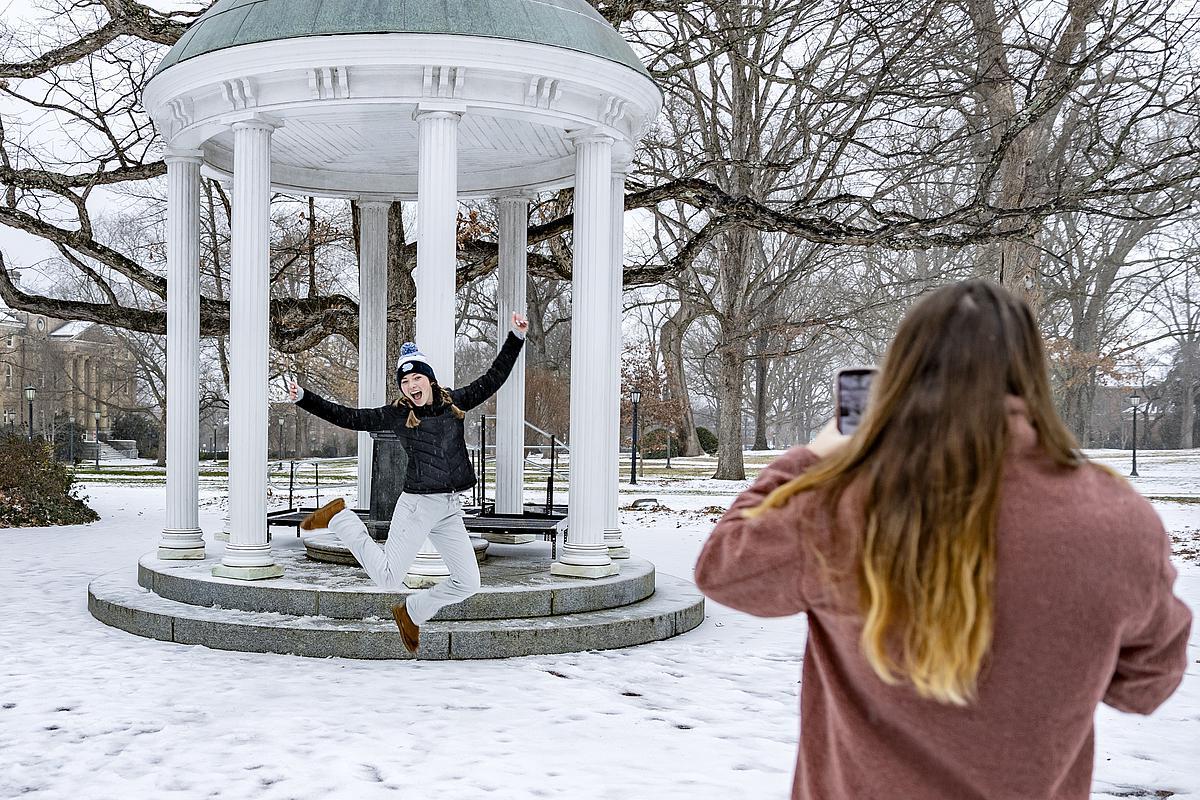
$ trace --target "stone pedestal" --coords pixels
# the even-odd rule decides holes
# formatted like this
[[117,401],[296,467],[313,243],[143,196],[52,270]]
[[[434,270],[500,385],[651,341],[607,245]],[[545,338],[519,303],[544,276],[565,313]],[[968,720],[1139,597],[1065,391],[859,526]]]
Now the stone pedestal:
[[374,443],[371,479],[370,514],[366,525],[371,536],[378,541],[386,540],[395,505],[404,487],[407,468],[407,454],[400,441],[393,438],[382,438],[376,434]]

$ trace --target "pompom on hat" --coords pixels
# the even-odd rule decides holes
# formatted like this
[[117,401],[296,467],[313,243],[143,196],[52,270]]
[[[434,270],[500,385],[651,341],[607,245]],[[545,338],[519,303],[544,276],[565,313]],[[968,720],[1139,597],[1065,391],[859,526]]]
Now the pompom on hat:
[[406,342],[402,345],[400,355],[397,364],[397,383],[406,375],[411,374],[423,374],[432,382],[436,382],[435,373],[427,357],[411,342]]

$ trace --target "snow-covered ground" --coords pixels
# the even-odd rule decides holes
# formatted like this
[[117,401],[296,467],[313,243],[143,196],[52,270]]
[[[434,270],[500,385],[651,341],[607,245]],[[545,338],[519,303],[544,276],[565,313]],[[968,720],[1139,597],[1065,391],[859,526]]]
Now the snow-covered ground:
[[[796,749],[798,677],[804,637],[803,617],[763,621],[709,603],[706,623],[680,638],[632,649],[484,662],[365,662],[223,652],[146,640],[99,624],[86,611],[86,584],[101,572],[135,568],[137,557],[155,547],[163,517],[164,487],[120,481],[83,487],[103,521],[89,526],[0,531],[0,577],[4,612],[0,617],[0,798],[256,798],[556,798],[786,798]],[[1200,798],[1200,629],[1193,634],[1188,677],[1174,697],[1149,719],[1103,709],[1098,713],[1094,798]],[[648,476],[639,487],[623,486],[622,504],[644,496],[658,497],[665,509],[622,513],[628,545],[667,573],[687,577],[715,516],[739,487],[698,477],[667,482]],[[1176,543],[1180,595],[1200,610],[1200,452],[1140,454],[1138,487],[1152,497]],[[206,482],[201,522],[207,532],[219,530],[224,497]],[[1128,454],[1103,452],[1098,457],[1127,472]],[[281,534],[274,546],[297,547],[296,539]]]

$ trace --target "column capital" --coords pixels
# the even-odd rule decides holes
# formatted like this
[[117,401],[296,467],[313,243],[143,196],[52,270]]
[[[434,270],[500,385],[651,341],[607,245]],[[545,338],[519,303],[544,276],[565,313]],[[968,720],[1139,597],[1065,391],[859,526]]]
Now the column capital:
[[527,205],[531,202],[536,199],[536,192],[528,191],[519,192],[500,196],[496,198],[497,204],[507,204],[516,205],[523,204]]
[[625,179],[633,172],[634,166],[630,160],[614,161],[612,167],[613,179],[618,178]]
[[284,126],[284,120],[274,116],[257,112],[251,112],[241,116],[229,119],[230,128],[236,131],[238,130],[255,129],[271,131]]
[[192,163],[201,164],[203,161],[204,154],[202,150],[195,149],[175,148],[168,147],[164,152],[163,159],[166,164],[181,163],[185,164]]
[[363,209],[382,206],[385,208],[395,201],[395,198],[389,196],[369,195],[364,195],[356,198],[357,205]]
[[576,145],[597,143],[610,145],[615,144],[616,138],[602,129],[595,128],[581,129],[568,132],[564,137]]
[[453,119],[457,121],[467,110],[466,104],[462,102],[450,101],[419,102],[413,114],[413,119],[418,122],[424,119]]

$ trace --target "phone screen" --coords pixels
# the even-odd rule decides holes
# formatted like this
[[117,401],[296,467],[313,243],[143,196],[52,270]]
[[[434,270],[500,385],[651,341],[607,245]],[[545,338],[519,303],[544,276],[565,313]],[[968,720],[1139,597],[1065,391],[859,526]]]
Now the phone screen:
[[847,435],[853,434],[859,425],[867,407],[870,385],[878,370],[871,368],[843,369],[837,374],[836,381],[837,427],[840,433]]

